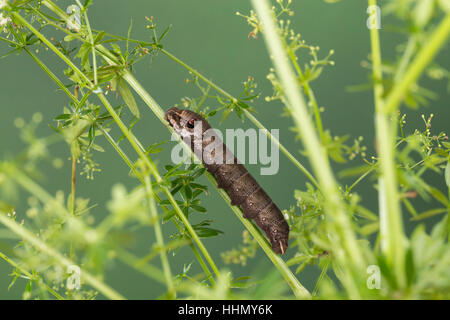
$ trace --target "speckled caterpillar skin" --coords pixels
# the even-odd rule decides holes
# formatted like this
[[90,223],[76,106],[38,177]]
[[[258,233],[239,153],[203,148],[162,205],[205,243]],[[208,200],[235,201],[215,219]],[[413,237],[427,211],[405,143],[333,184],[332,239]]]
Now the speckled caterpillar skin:
[[[165,118],[174,129],[183,139],[190,138],[191,140],[190,146],[194,153],[202,160],[205,167],[215,178],[219,187],[225,190],[230,197],[232,205],[240,206],[243,212],[243,216],[248,219],[253,219],[259,228],[265,232],[271,244],[273,251],[280,254],[284,254],[288,246],[289,227],[284,218],[280,210],[273,202],[266,192],[262,189],[254,178],[221,141],[215,139],[207,135],[207,131],[212,128],[203,117],[193,111],[175,108],[171,108],[165,113]],[[216,156],[214,148],[210,151],[204,152],[207,147],[214,142],[216,145],[221,143],[222,155]],[[193,124],[201,123],[201,130],[194,131]],[[220,159],[223,161],[216,161]]]

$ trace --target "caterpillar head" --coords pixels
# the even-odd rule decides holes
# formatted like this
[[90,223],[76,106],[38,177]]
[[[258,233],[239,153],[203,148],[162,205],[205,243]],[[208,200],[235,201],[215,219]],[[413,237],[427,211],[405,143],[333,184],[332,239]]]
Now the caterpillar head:
[[183,138],[202,138],[204,132],[211,128],[207,121],[203,117],[196,113],[192,111],[185,109],[181,109],[173,107],[166,111],[165,115],[165,119],[174,130],[178,134]]
[[285,227],[284,224],[282,227],[278,226],[271,226],[269,232],[271,236],[269,238],[272,248],[276,253],[280,254],[284,254],[286,251],[288,247],[288,240],[289,228],[286,223]]

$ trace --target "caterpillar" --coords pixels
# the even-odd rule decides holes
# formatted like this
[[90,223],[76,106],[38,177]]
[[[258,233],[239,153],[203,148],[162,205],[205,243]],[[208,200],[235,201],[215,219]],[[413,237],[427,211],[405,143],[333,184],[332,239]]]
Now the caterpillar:
[[271,244],[272,250],[279,254],[284,254],[288,247],[289,226],[285,220],[281,211],[254,178],[217,136],[209,135],[211,127],[207,121],[200,115],[192,111],[173,107],[167,110],[165,114],[165,119],[174,130],[201,160],[207,171],[215,177],[219,188],[224,189],[230,197],[232,205],[241,206],[244,218],[253,219],[258,227],[264,231]]

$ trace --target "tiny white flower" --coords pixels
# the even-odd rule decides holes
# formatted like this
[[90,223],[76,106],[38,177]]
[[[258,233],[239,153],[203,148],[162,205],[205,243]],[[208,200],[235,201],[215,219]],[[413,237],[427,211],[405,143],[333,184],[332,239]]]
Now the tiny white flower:
[[76,5],[70,5],[66,10],[67,14],[69,14],[69,18],[66,22],[66,27],[70,30],[74,32],[79,32],[81,28],[81,19],[80,8]]
[[6,7],[7,3],[7,0],[0,0],[0,9],[4,9],[2,8]]
[[7,23],[11,21],[12,20],[8,17],[4,17],[3,15],[4,14],[0,12],[0,28],[6,26]]

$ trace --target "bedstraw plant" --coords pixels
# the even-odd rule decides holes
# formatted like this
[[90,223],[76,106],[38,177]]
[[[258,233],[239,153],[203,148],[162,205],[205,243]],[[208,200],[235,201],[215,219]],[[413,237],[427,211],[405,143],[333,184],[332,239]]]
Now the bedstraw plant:
[[[450,218],[450,169],[448,136],[443,132],[435,132],[432,127],[433,113],[423,115],[424,126],[411,131],[405,126],[408,107],[419,108],[431,101],[432,91],[418,83],[422,75],[448,80],[448,71],[433,62],[440,49],[445,45],[450,31],[450,4],[448,0],[386,0],[381,11],[396,17],[405,42],[397,61],[389,62],[382,60],[379,30],[376,26],[369,29],[371,52],[363,65],[369,69],[369,87],[373,89],[374,103],[371,110],[376,128],[376,154],[369,154],[362,137],[336,136],[323,125],[322,116],[324,111],[314,92],[314,81],[334,65],[333,50],[323,54],[318,45],[307,42],[292,26],[291,0],[252,0],[253,11],[236,15],[250,26],[249,39],[264,39],[273,65],[266,76],[274,88],[271,96],[261,97],[256,80],[251,76],[243,82],[243,91],[234,96],[164,47],[164,39],[170,36],[170,27],[161,28],[155,17],[145,17],[151,42],[132,38],[132,27],[121,37],[96,28],[88,13],[93,1],[75,0],[69,8],[61,8],[55,0],[0,0],[0,37],[2,49],[8,50],[2,58],[15,54],[28,55],[67,97],[66,105],[55,111],[55,119],[43,119],[39,111],[29,119],[17,119],[15,123],[26,146],[23,152],[0,161],[0,225],[16,242],[7,252],[0,251],[0,258],[10,266],[11,286],[26,278],[23,299],[61,299],[126,298],[109,285],[105,274],[109,261],[117,260],[165,287],[159,298],[191,298],[224,299],[233,298],[368,299],[450,298]],[[165,148],[172,129],[165,122],[163,109],[132,73],[143,59],[156,64],[161,54],[187,71],[187,84],[198,88],[198,97],[181,97],[176,105],[200,113],[214,124],[236,114],[246,125],[261,129],[309,182],[290,191],[298,204],[283,210],[291,229],[290,260],[275,254],[264,236],[251,221],[243,218],[240,208],[230,205],[230,199],[201,164],[159,164],[158,153]],[[97,152],[105,152],[105,145],[111,146],[115,157],[122,159],[137,184],[129,191],[121,183],[111,186],[111,198],[104,206],[109,213],[98,222],[90,211],[98,205],[94,199],[85,199],[77,188],[77,177],[81,174],[91,180],[103,166],[95,161]],[[205,194],[218,192],[244,229],[242,246],[221,253],[222,261],[213,260],[205,238],[221,236],[220,226],[206,216],[210,209],[202,203]],[[297,154],[286,149],[257,119],[257,101],[277,101],[287,124],[292,124],[303,150]],[[70,191],[51,194],[38,183],[48,173],[42,167],[49,164],[58,170],[62,160],[51,158],[49,148],[52,144],[66,144],[71,163]],[[133,131],[133,126],[142,118],[136,95],[168,129],[167,136],[146,146]],[[276,269],[260,282],[252,276],[236,278],[225,266],[231,263],[245,265],[261,249]],[[153,229],[156,240],[146,256],[137,256],[126,245],[127,234],[137,229]],[[370,180],[378,197],[378,212],[369,210],[357,192],[362,180]],[[296,276],[312,264],[321,270],[314,289],[308,291]],[[179,266],[170,265],[170,255],[183,247],[189,248],[194,262]],[[404,220],[420,221],[430,217],[438,217],[430,233],[425,232],[424,224],[418,224],[410,236],[405,233]],[[64,71],[44,63],[43,55],[54,54],[65,64]],[[432,172],[445,181],[448,189],[442,190],[428,183],[426,177]],[[46,138],[36,135],[36,127],[45,120],[54,132]],[[26,194],[28,210],[15,212],[19,194]],[[421,198],[437,206],[418,213],[416,205]],[[378,13],[376,0],[368,0],[369,14],[376,20]],[[201,274],[192,274],[192,263],[200,266]],[[192,215],[206,217],[199,223],[192,223]],[[171,224],[176,231],[168,235],[165,224]],[[354,182],[346,185],[341,179],[350,177]],[[205,186],[200,178],[204,176],[211,182]],[[296,18],[301,19],[303,12],[296,12]],[[352,163],[341,170],[340,165]]]

